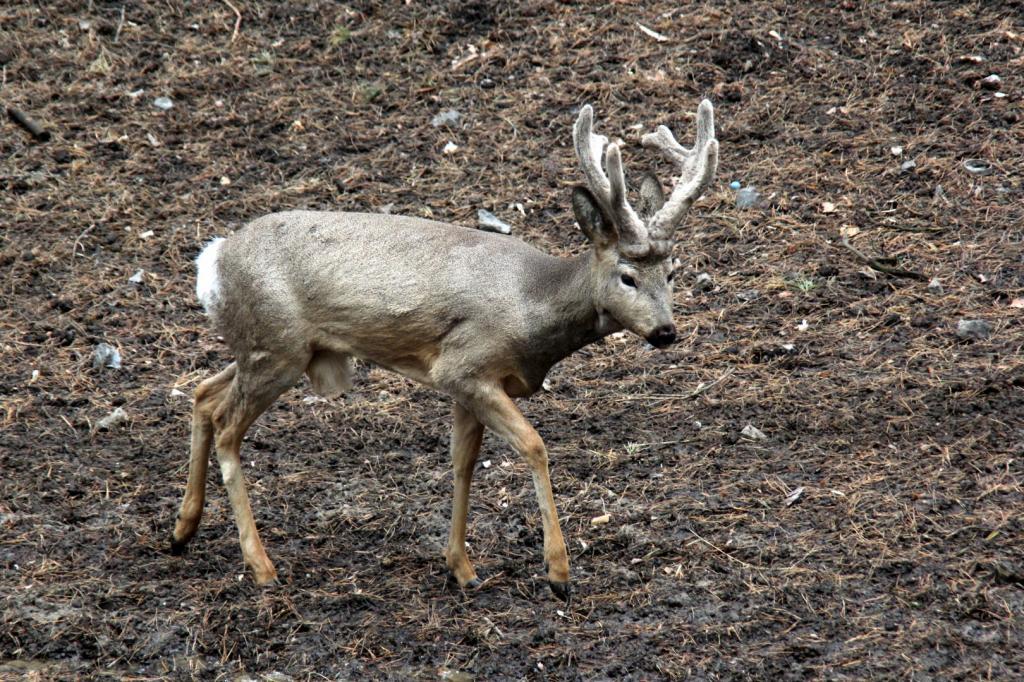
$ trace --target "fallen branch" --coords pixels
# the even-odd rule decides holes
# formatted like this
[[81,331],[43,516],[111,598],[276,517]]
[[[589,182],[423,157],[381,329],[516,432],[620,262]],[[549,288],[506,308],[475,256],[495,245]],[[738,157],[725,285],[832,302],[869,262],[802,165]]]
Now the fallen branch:
[[224,3],[234,12],[236,19],[231,39],[229,44],[233,44],[239,35],[242,16],[239,10],[230,0],[223,0]]
[[31,134],[36,140],[43,141],[48,141],[51,135],[49,131],[20,110],[13,107],[7,106],[7,112],[10,118],[16,123]]
[[863,263],[874,270],[893,276],[921,281],[929,281],[929,277],[919,272],[906,270],[887,264],[886,261],[895,262],[894,259],[880,258],[874,258],[867,256],[850,244],[846,236],[842,236],[841,244],[852,253]]
[[125,19],[125,8],[123,5],[120,10],[120,14],[113,41],[114,44],[117,44],[122,31]]
[[690,393],[683,398],[687,399],[692,399],[718,385],[734,373],[735,368],[730,368],[716,379],[706,384],[702,382]]

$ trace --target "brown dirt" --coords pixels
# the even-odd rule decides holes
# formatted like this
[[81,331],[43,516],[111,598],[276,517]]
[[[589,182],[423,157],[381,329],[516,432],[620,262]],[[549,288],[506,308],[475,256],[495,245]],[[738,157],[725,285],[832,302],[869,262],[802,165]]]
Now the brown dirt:
[[[0,677],[69,678],[420,678],[460,671],[479,679],[1020,678],[1024,673],[1024,471],[1024,339],[1019,302],[1024,295],[1023,3],[750,1],[714,3],[398,2],[252,2],[240,0],[240,33],[228,3],[140,2],[36,3],[0,7],[1,98],[49,126],[53,138],[38,143],[7,119],[0,122],[0,401]],[[170,557],[166,543],[185,479],[189,400],[179,395],[230,360],[194,302],[192,259],[204,241],[269,211],[297,207],[393,211],[472,224],[479,207],[512,221],[517,236],[557,253],[581,249],[568,209],[568,188],[578,177],[568,142],[577,105],[594,102],[602,130],[627,140],[627,165],[636,175],[651,162],[634,127],[667,123],[683,135],[701,95],[715,101],[722,154],[719,180],[682,228],[676,316],[684,339],[665,352],[632,338],[607,340],[566,360],[552,375],[553,389],[522,404],[547,440],[578,596],[568,609],[550,596],[541,575],[539,520],[526,467],[501,444],[488,439],[474,489],[469,542],[486,587],[470,594],[446,584],[442,561],[451,483],[446,454],[449,407],[444,397],[363,365],[355,393],[334,403],[310,402],[305,385],[289,393],[252,428],[243,450],[253,507],[282,584],[260,590],[243,573],[233,520],[213,467],[205,523],[186,557]],[[941,282],[941,294],[920,281],[873,272],[838,242],[852,226],[854,248]],[[756,210],[735,209],[730,179],[757,186],[767,200]],[[105,340],[125,356],[121,370],[92,370],[91,350]],[[987,320],[990,337],[961,341],[954,331],[960,318]],[[127,425],[97,432],[95,423],[119,405],[130,415]],[[433,128],[430,117],[451,107],[464,115],[456,127]],[[961,166],[971,156],[988,160],[993,174],[973,179]],[[696,273],[711,273],[716,288],[691,295]],[[1003,77],[1001,98],[979,81],[992,72]],[[738,434],[749,423],[769,436],[755,443]],[[157,95],[174,99],[168,112],[151,105]],[[638,22],[668,37],[660,43],[637,28]]]

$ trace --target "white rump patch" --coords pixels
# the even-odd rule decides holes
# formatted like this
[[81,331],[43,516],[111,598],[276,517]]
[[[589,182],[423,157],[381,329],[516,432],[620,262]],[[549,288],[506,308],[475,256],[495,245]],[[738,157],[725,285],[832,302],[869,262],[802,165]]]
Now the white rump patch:
[[218,271],[218,264],[221,250],[224,240],[223,238],[216,238],[204,248],[196,259],[197,273],[196,294],[208,315],[220,298],[220,285]]

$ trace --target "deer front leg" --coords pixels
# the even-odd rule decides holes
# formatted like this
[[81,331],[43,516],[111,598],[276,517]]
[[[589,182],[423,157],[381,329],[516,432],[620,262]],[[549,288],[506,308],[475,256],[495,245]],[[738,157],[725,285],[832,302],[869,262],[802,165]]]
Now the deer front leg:
[[470,411],[455,402],[453,413],[454,419],[451,441],[451,450],[454,473],[454,489],[450,535],[445,554],[447,567],[460,586],[474,588],[479,586],[480,582],[466,553],[465,547],[468,500],[472,477],[482,440],[483,426]]
[[571,595],[568,557],[557,515],[549,476],[547,451],[542,439],[503,390],[496,386],[478,391],[464,404],[472,409],[478,420],[505,440],[515,451],[526,459],[531,468],[533,480],[542,518],[544,538],[544,556],[549,584],[553,592],[567,602]]

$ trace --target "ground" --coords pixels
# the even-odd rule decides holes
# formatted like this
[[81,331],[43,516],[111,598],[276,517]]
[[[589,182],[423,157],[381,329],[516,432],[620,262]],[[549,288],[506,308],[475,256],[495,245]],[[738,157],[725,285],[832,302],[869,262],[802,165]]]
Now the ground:
[[[1024,676],[1024,357],[1024,184],[1024,6],[1019,2],[594,2],[181,2],[10,3],[0,9],[1,99],[49,128],[50,140],[37,140],[5,117],[0,124],[0,677],[16,679],[702,679],[1009,679]],[[192,260],[206,241],[264,213],[289,208],[388,211],[474,225],[480,207],[511,223],[514,237],[562,255],[586,248],[568,210],[570,187],[581,179],[571,152],[570,128],[581,103],[594,104],[600,132],[623,139],[630,178],[653,167],[667,184],[670,170],[639,145],[640,134],[664,122],[688,142],[697,103],[713,99],[721,149],[719,177],[679,231],[676,317],[682,339],[665,351],[632,336],[612,337],[565,360],[551,375],[550,389],[521,404],[550,446],[553,478],[577,593],[569,606],[552,597],[543,578],[539,516],[526,464],[493,438],[485,442],[472,496],[469,549],[486,584],[466,592],[446,581],[443,561],[452,479],[446,452],[451,409],[446,397],[362,364],[353,393],[329,402],[313,399],[306,382],[287,394],[251,428],[242,452],[255,514],[281,582],[261,589],[245,573],[227,498],[212,466],[205,522],[185,557],[170,556],[167,542],[185,480],[191,390],[230,359],[195,302]],[[121,369],[92,367],[93,348],[105,341],[121,351]],[[737,208],[732,180],[761,192],[754,208]],[[988,333],[957,335],[960,320],[985,320]],[[120,406],[128,420],[102,431],[97,422]],[[452,108],[459,121],[434,127],[432,117]],[[966,172],[968,158],[989,164],[987,176]]]

